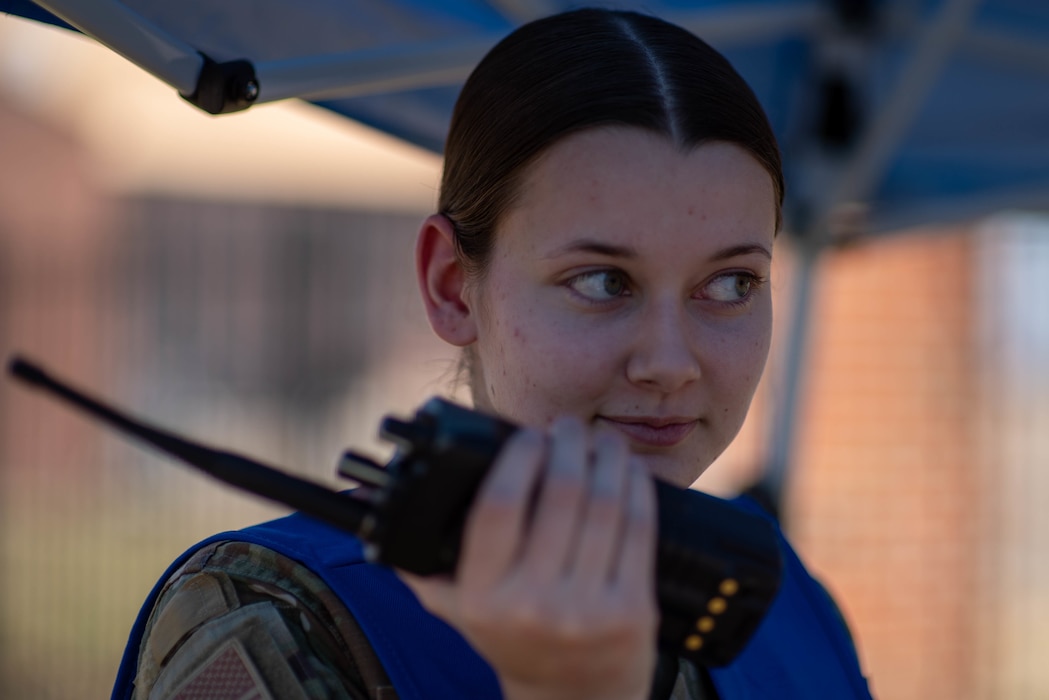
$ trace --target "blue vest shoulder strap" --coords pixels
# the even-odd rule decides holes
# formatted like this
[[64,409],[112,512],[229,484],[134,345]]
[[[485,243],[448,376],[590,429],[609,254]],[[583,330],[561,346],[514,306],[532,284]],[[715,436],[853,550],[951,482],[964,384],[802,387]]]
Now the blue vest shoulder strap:
[[[722,700],[780,698],[826,698],[867,700],[871,697],[866,679],[862,675],[855,647],[836,606],[821,584],[812,578],[790,545],[780,534],[784,568],[782,584],[771,608],[749,644],[730,666],[711,669],[711,674]],[[745,497],[732,502],[749,511],[765,515],[758,505]]]

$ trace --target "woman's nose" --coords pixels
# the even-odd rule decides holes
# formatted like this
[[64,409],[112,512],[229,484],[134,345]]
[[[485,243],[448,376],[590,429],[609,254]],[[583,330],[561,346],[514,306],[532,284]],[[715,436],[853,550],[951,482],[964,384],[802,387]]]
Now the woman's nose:
[[671,393],[700,378],[701,372],[697,350],[690,341],[687,312],[678,306],[669,303],[644,309],[633,351],[628,361],[627,370],[628,379],[635,384],[664,393]]

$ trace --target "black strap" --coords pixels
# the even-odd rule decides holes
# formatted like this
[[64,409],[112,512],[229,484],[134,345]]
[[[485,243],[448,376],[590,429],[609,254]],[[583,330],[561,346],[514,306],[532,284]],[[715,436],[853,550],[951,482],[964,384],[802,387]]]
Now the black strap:
[[679,660],[674,654],[659,653],[657,660],[657,664],[649,700],[666,700],[670,698],[677,680],[679,669]]

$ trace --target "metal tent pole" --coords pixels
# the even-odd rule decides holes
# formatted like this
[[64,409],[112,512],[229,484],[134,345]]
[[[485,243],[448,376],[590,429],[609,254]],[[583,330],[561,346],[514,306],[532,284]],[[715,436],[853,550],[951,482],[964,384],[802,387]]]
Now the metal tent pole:
[[167,34],[122,3],[112,0],[34,0],[37,4],[74,27],[183,93],[190,94],[196,89],[198,78],[205,60],[197,50]]
[[818,263],[823,247],[814,237],[805,237],[801,242],[796,268],[793,272],[793,286],[790,301],[790,320],[783,363],[779,369],[783,384],[779,399],[774,405],[773,421],[765,471],[760,487],[774,512],[778,515],[782,507],[797,430],[804,374],[812,316],[812,296]]
[[[341,53],[271,61],[255,61],[254,66],[261,86],[257,102],[267,102],[294,97],[310,99],[354,97],[393,91],[454,84],[463,81],[488,50],[506,35],[505,30],[472,37],[422,43],[410,43]],[[745,44],[787,31],[805,33],[818,23],[821,13],[818,2],[808,2],[783,8],[773,4],[670,14],[667,18],[684,27],[693,29],[706,39],[723,49],[734,44]],[[493,0],[492,4],[516,20],[523,20],[544,12],[542,6],[526,8],[517,0]]]
[[865,127],[847,156],[837,162],[835,176],[822,181],[827,187],[812,191],[812,217],[807,216],[799,230],[804,232],[791,300],[792,313],[785,357],[781,372],[784,384],[773,418],[766,468],[759,490],[774,511],[781,510],[791,468],[790,464],[796,437],[808,342],[811,329],[811,301],[819,256],[833,240],[832,216],[844,204],[868,200],[890,164],[894,153],[923,104],[928,90],[949,56],[964,38],[972,16],[981,0],[944,0],[922,31],[916,34],[913,50],[901,73],[899,81],[885,102]]

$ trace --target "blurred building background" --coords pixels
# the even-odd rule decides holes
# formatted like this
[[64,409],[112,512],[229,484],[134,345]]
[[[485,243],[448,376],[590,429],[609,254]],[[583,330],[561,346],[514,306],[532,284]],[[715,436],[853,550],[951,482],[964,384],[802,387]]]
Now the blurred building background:
[[[417,223],[434,206],[439,159],[304,105],[270,105],[220,119],[203,116],[139,70],[78,36],[0,17],[0,355],[23,352],[85,388],[177,431],[258,457],[335,486],[334,461],[350,445],[382,454],[373,432],[384,412],[409,412],[427,395],[452,391],[454,355],[431,336],[416,298],[411,259]],[[964,227],[902,232],[832,252],[820,263],[813,331],[785,524],[803,557],[836,595],[851,625],[876,696],[890,698],[1049,698],[1049,631],[1049,309],[1049,220],[1031,215],[1007,214]],[[142,450],[51,401],[2,379],[0,388],[0,697],[45,699],[106,696],[138,605],[170,560],[199,538],[283,513]],[[747,425],[734,446],[697,486],[724,495],[746,486],[760,469],[780,380],[774,358]],[[774,288],[785,301],[790,287],[792,249],[786,237],[780,241]]]

